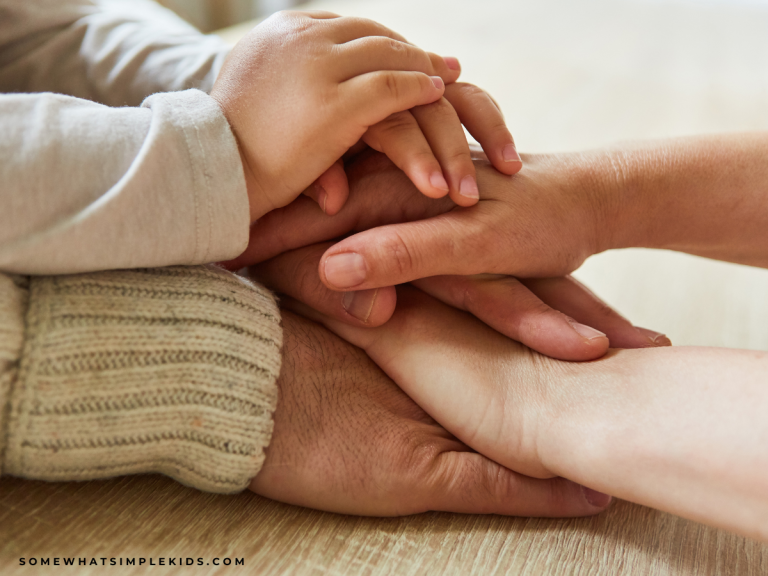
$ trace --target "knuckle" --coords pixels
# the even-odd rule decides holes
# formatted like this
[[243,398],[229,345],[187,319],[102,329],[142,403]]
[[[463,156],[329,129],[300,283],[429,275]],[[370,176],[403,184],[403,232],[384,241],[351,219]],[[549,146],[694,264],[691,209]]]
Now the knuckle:
[[384,44],[382,47],[394,52],[399,53],[403,53],[407,51],[407,48],[405,44],[394,39],[390,38],[383,38],[382,40]]
[[429,104],[414,107],[414,110],[422,115],[427,114],[432,118],[437,117],[445,119],[450,119],[454,118],[459,119],[453,107],[445,98],[442,98]]
[[380,88],[386,96],[396,101],[399,101],[401,97],[401,88],[397,76],[391,71],[384,71],[381,76],[381,83]]
[[316,300],[320,294],[324,293],[323,286],[319,280],[319,276],[316,272],[317,266],[317,257],[315,254],[307,253],[297,258],[293,264],[290,276],[292,280],[291,285],[295,286],[296,292],[295,296],[303,302],[309,304]]
[[393,230],[383,247],[388,261],[394,269],[401,277],[414,269],[415,263],[414,256],[402,236]]
[[409,111],[403,111],[392,114],[379,124],[378,128],[382,130],[382,131],[400,133],[405,131],[409,131],[415,127],[415,122]]
[[487,96],[487,93],[481,88],[475,85],[469,83],[463,82],[457,82],[453,84],[452,89],[457,92],[458,92],[463,96],[468,98],[484,96]]
[[449,151],[443,157],[452,164],[456,165],[465,166],[467,169],[467,173],[472,174],[474,173],[474,164],[472,163],[471,154],[468,148],[460,148]]

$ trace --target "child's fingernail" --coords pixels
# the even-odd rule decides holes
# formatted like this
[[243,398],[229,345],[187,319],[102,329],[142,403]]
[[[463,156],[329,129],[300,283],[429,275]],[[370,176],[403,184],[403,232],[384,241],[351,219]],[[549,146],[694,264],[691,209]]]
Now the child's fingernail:
[[671,346],[672,344],[670,339],[665,335],[661,333],[648,329],[640,327],[636,327],[636,329],[640,334],[649,339],[650,339],[654,346]]
[[372,311],[378,293],[378,289],[372,290],[354,291],[346,292],[342,299],[342,304],[347,313],[366,324]]
[[325,191],[321,189],[318,196],[318,203],[324,213],[327,213],[326,208],[327,196],[328,196],[326,192]]
[[429,181],[432,186],[437,189],[445,191],[449,191],[449,187],[443,175],[439,172],[434,172],[430,177]]
[[363,257],[356,253],[343,253],[329,257],[325,263],[325,275],[328,283],[339,289],[344,289],[351,288],[360,284],[365,280],[367,273],[366,263]]
[[514,145],[515,144],[509,144],[503,147],[502,155],[505,162],[522,162],[521,158]]
[[437,76],[432,76],[431,79],[433,84],[435,88],[439,90],[443,90],[445,86],[445,85],[441,77]]
[[471,176],[465,176],[461,181],[459,191],[461,195],[470,198],[479,198],[479,192],[477,184],[475,178]]
[[609,505],[612,499],[610,495],[582,486],[582,492],[587,502],[591,505],[598,508],[604,508]]
[[597,338],[605,338],[607,335],[589,326],[579,323],[572,319],[568,319],[568,321],[575,331],[581,336],[587,340],[591,340]]
[[443,57],[444,60],[448,68],[452,70],[460,70],[460,64],[457,58],[453,57]]

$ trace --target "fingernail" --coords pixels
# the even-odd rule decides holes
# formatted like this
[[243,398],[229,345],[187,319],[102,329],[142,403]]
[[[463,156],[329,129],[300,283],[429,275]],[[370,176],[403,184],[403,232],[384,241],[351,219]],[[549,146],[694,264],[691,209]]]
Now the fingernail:
[[650,339],[654,346],[671,346],[672,344],[671,340],[665,335],[661,333],[648,329],[640,327],[636,327],[636,329],[640,334],[649,339]]
[[435,172],[430,176],[429,180],[431,185],[435,188],[445,191],[449,191],[449,187],[444,177],[440,172]]
[[471,176],[465,176],[460,183],[460,187],[459,191],[461,195],[470,198],[479,198],[479,192],[477,184],[475,178]]
[[612,499],[610,495],[602,493],[586,487],[582,485],[582,491],[587,502],[591,505],[598,508],[604,508],[609,505]]
[[329,257],[325,263],[325,275],[328,282],[335,287],[343,289],[351,288],[363,282],[366,277],[366,264],[364,258],[360,255],[356,253],[343,253]]
[[599,338],[605,338],[607,335],[589,326],[579,323],[572,319],[568,319],[568,321],[575,331],[584,338],[588,340]]
[[502,151],[502,155],[505,162],[522,162],[521,158],[514,145],[515,144],[507,144]]
[[343,308],[352,316],[361,321],[367,323],[372,311],[378,292],[377,288],[372,290],[354,291],[346,292],[342,299]]
[[441,77],[437,76],[432,76],[434,77],[431,77],[432,82],[436,89],[441,90],[443,90],[445,85]]
[[322,189],[318,196],[318,202],[321,208],[324,213],[327,213],[326,208],[327,197],[327,193],[323,190]]
[[459,70],[460,68],[460,64],[457,58],[453,57],[443,57],[444,60],[448,68],[452,70]]

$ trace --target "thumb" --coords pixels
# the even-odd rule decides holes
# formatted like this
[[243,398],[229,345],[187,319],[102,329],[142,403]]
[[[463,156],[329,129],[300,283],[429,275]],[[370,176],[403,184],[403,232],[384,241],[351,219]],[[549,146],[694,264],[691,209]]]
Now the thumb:
[[430,276],[450,274],[468,275],[483,272],[494,272],[492,252],[486,249],[489,242],[480,224],[466,212],[456,211],[420,221],[389,225],[371,229],[354,235],[336,244],[326,251],[320,262],[319,273],[324,285],[335,290],[359,290],[395,285]]
[[349,186],[347,177],[344,168],[343,163],[340,159],[332,165],[308,188],[304,191],[304,195],[308,196],[315,200],[325,214],[331,216],[337,214],[345,204],[349,194]]

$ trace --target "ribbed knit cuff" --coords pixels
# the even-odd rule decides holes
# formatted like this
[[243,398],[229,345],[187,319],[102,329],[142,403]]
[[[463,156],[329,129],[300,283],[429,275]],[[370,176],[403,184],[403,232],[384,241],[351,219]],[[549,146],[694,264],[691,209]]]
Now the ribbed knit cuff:
[[24,337],[24,319],[26,314],[28,302],[28,280],[24,277],[8,275],[0,273],[0,475],[4,472],[4,456],[7,443],[10,411],[10,397],[12,389],[17,377]]
[[31,279],[26,335],[18,376],[11,392],[11,409],[3,470],[9,474],[47,480],[82,480],[136,473],[161,472],[195,488],[217,492],[232,492],[244,489],[260,469],[272,431],[272,414],[276,405],[282,335],[276,302],[267,290],[210,265],[96,273]]

